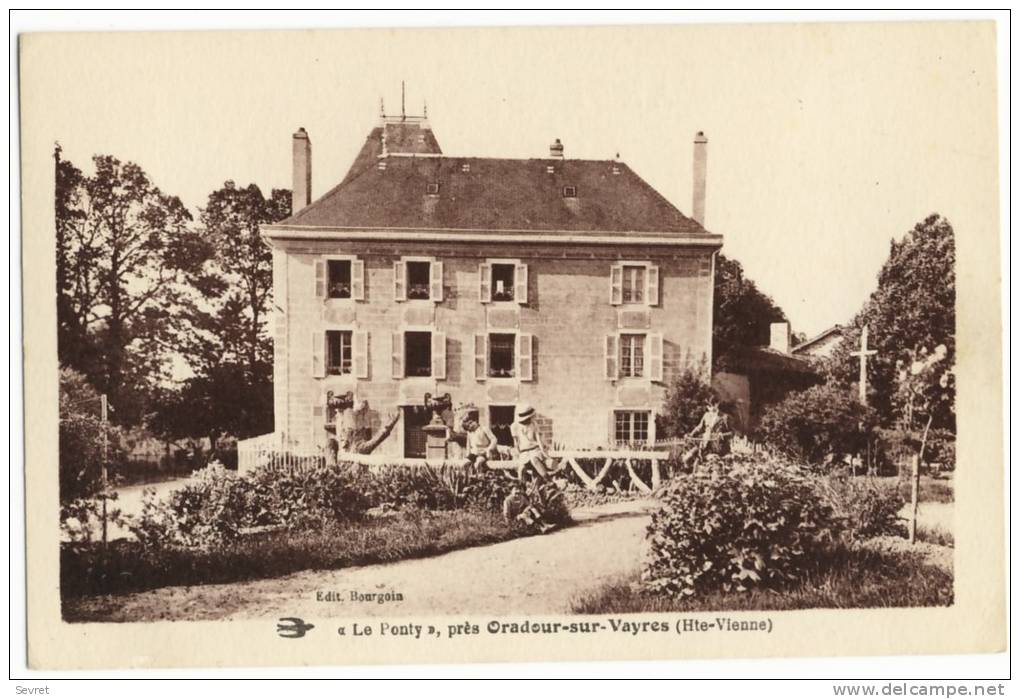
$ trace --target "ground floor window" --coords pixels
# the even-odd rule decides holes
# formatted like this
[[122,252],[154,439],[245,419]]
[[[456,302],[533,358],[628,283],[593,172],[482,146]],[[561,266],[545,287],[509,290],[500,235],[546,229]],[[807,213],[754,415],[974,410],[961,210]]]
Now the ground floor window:
[[327,331],[326,335],[327,341],[327,373],[333,375],[344,375],[352,373],[352,331]]
[[615,423],[614,438],[616,442],[629,443],[647,443],[649,439],[649,431],[650,411],[615,411]]
[[513,438],[511,432],[511,427],[515,419],[514,406],[510,405],[502,406],[494,405],[489,408],[490,428],[497,440],[498,444],[510,447],[513,447]]
[[404,333],[405,351],[404,355],[405,363],[405,377],[427,377],[432,375],[432,342],[431,333],[426,331],[409,331]]

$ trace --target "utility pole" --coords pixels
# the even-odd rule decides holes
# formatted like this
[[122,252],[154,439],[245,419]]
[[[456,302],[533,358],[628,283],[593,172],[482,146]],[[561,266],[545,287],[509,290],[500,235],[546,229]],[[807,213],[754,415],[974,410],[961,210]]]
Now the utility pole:
[[107,466],[108,460],[108,407],[107,394],[103,393],[101,397],[102,455],[101,475],[102,489],[102,542],[105,549],[108,542],[107,519],[107,502],[108,470]]

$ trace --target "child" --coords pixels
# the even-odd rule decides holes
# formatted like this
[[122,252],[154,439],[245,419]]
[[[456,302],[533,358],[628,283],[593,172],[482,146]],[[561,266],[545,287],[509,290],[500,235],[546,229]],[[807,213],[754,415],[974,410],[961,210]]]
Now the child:
[[480,468],[486,466],[488,461],[495,457],[497,448],[497,439],[490,429],[481,426],[475,417],[470,414],[462,418],[462,427],[467,434],[466,443],[468,462]]
[[515,423],[511,427],[511,431],[519,457],[518,476],[522,480],[525,471],[529,465],[533,467],[540,479],[544,480],[549,474],[549,460],[537,429],[533,420],[535,413],[534,408],[526,403],[517,407]]

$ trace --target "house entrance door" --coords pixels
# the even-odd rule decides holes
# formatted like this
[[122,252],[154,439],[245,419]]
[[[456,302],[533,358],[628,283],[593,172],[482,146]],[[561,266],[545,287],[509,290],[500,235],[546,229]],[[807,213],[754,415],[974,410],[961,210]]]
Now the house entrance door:
[[426,458],[426,434],[423,428],[430,422],[431,412],[422,406],[403,406],[404,458]]

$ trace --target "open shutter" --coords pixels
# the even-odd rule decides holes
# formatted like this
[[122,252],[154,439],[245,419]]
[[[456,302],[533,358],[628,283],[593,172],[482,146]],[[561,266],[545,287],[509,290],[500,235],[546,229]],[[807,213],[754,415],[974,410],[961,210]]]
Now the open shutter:
[[405,263],[402,261],[396,261],[394,264],[394,299],[397,301],[404,301],[407,299],[406,290],[406,276]]
[[660,334],[649,334],[647,338],[649,377],[651,381],[658,382],[663,382],[663,336]]
[[476,334],[474,337],[474,375],[476,380],[485,380],[487,376],[488,338],[488,334]]
[[313,377],[320,378],[325,376],[325,337],[324,332],[314,331],[311,338],[312,346],[311,348],[312,352],[312,373]]
[[319,299],[325,299],[327,294],[326,287],[327,283],[326,276],[326,264],[325,260],[319,259],[314,260],[314,281],[315,297]]
[[605,373],[607,379],[614,380],[618,378],[619,357],[618,356],[618,336],[614,334],[606,335],[605,342]]
[[623,266],[619,264],[614,264],[611,268],[610,282],[611,288],[611,297],[610,302],[613,306],[622,304]]
[[516,336],[517,339],[518,378],[522,381],[533,381],[533,334],[521,333]]
[[515,298],[519,304],[528,304],[528,266],[525,264],[517,264],[515,272]]
[[491,264],[487,263],[483,263],[479,265],[479,294],[481,303],[487,303],[491,302],[491,275],[492,271]]
[[353,355],[352,360],[354,377],[361,379],[367,379],[369,376],[368,351],[368,333],[364,331],[355,331],[352,335]]
[[365,297],[364,260],[355,259],[351,261],[351,296],[354,301],[363,301]]
[[445,380],[446,376],[446,337],[445,333],[439,332],[433,332],[431,336],[432,378],[440,380]]
[[650,265],[647,267],[646,280],[647,285],[646,294],[647,304],[650,306],[657,306],[659,302],[659,267],[655,265]]
[[392,361],[392,378],[399,379],[404,377],[404,343],[403,332],[394,332],[391,337],[392,347],[391,351]]
[[430,266],[431,278],[430,299],[436,302],[443,302],[443,263],[438,261],[433,261]]

